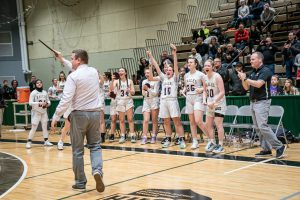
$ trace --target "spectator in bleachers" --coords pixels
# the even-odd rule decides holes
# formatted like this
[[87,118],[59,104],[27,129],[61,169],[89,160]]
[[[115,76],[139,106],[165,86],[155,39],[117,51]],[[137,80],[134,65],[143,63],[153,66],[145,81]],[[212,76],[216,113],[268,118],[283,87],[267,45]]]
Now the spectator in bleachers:
[[17,99],[17,93],[18,81],[16,80],[12,80],[11,84],[12,88],[11,99]]
[[32,92],[35,88],[36,76],[34,75],[32,75],[31,80],[30,84],[29,82],[30,92]]
[[271,96],[275,96],[282,95],[283,93],[283,89],[280,85],[279,87],[279,79],[278,75],[273,75],[271,79],[270,90],[270,94]]
[[217,52],[215,56],[215,58],[217,58],[221,59],[222,63],[224,61],[223,57],[224,51],[223,53],[223,49],[221,46],[217,48]]
[[226,51],[223,55],[224,63],[222,64],[228,68],[229,68],[233,65],[231,64],[235,64],[236,61],[237,63],[239,58],[238,56],[238,52],[234,49],[232,44],[228,44],[227,47]]
[[213,28],[210,32],[211,37],[212,36],[216,36],[218,38],[221,34],[222,30],[219,24],[217,23],[219,22],[215,22],[215,24]]
[[240,24],[239,27],[239,29],[234,33],[235,41],[235,45],[238,50],[242,50],[248,45],[249,39],[249,32],[244,28],[244,24]]
[[257,51],[261,52],[264,56],[264,65],[269,68],[272,72],[274,75],[275,71],[275,55],[278,50],[278,49],[272,42],[271,38],[269,37],[265,38],[267,39],[261,41],[257,49]]
[[242,63],[241,62],[237,62],[234,68],[228,70],[229,72],[229,95],[232,96],[242,96],[246,95],[247,91],[243,88],[242,83],[242,82],[238,76],[238,72],[243,72],[244,67]]
[[235,2],[235,6],[234,19],[237,19],[238,17],[238,9],[239,9],[241,5],[240,4],[240,0],[236,0]]
[[7,100],[11,99],[12,92],[13,92],[11,87],[9,87],[8,82],[9,81],[5,80],[3,82],[3,88],[2,86],[3,90],[3,99]]
[[293,86],[293,83],[291,79],[287,79],[285,82],[283,91],[284,95],[298,95],[299,93],[297,88]]
[[168,54],[168,51],[163,51],[161,55],[161,62],[160,67],[161,71],[165,71],[163,70],[164,68],[164,64],[165,60],[170,60],[171,64],[172,63],[174,62],[172,56],[171,58]]
[[203,38],[203,40],[204,40],[210,36],[210,32],[208,28],[207,29],[207,25],[206,22],[203,22],[201,27],[200,28],[199,32],[198,33],[199,36]]
[[222,29],[220,36],[219,35],[218,40],[219,44],[223,46],[223,45],[227,45],[230,41],[230,40],[227,34],[226,35],[226,30],[228,29]]
[[198,54],[199,53],[201,55],[202,59],[202,64],[208,59],[209,47],[209,45],[205,43],[203,43],[203,39],[204,38],[201,37],[197,38],[197,46],[195,48]]
[[251,20],[250,14],[250,10],[248,6],[246,5],[246,1],[244,0],[240,0],[240,6],[238,10],[238,16],[236,26],[237,28],[241,22],[246,25],[249,24],[250,24],[249,20]]
[[215,58],[213,62],[214,66],[214,71],[220,74],[220,76],[221,76],[224,83],[225,95],[227,96],[229,92],[229,73],[228,69],[224,66],[222,66],[221,59],[217,58]]
[[263,32],[262,26],[264,26],[264,28],[267,24],[269,26],[266,28],[268,33],[272,32],[271,31],[271,28],[274,23],[274,21],[273,19],[275,15],[275,9],[271,7],[269,3],[265,3],[264,5],[264,9],[260,16],[260,22],[257,23],[257,26],[260,32]]
[[251,18],[255,20],[260,20],[260,16],[264,8],[264,3],[259,0],[254,0],[254,1],[251,6],[250,12],[251,14]]
[[296,87],[300,87],[300,52],[295,58],[294,64],[297,68],[296,81]]
[[293,73],[292,74],[292,69],[294,66],[294,70],[297,71],[297,67],[294,65],[294,61],[297,54],[300,53],[300,40],[299,42],[296,38],[296,34],[294,32],[290,32],[288,36],[288,40],[287,41],[284,45],[282,51],[283,56],[284,54],[284,64],[286,68],[286,77],[290,79],[292,79]]
[[144,75],[144,69],[149,66],[149,61],[147,60],[143,57],[141,57],[139,61],[139,72],[138,73],[139,77],[143,77]]
[[61,99],[59,98],[57,90],[58,86],[58,82],[56,78],[53,78],[52,81],[52,85],[53,86],[49,87],[48,91],[48,95],[51,101],[52,100],[57,100]]
[[261,40],[260,39],[260,32],[256,29],[255,25],[251,25],[250,27],[249,38],[249,53],[253,53],[254,51],[254,45],[258,45],[259,44]]
[[188,57],[190,58],[194,58],[198,60],[199,65],[199,69],[197,70],[202,71],[203,66],[202,59],[201,55],[198,53],[197,52],[196,48],[192,48],[191,52],[192,54]]
[[217,50],[220,46],[218,42],[217,43],[217,39],[216,37],[212,37],[209,44],[209,58],[213,60],[214,59],[216,54],[217,54]]

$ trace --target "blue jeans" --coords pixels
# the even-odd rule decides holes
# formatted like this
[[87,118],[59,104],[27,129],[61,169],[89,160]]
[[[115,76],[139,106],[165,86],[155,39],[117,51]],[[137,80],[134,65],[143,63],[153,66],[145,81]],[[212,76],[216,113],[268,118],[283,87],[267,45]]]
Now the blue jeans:
[[274,75],[275,71],[275,64],[265,64],[265,66],[269,68],[272,72]]
[[293,75],[292,71],[293,65],[296,73],[297,70],[297,67],[294,66],[294,59],[292,58],[288,58],[288,59],[284,61],[284,63],[286,67],[286,77],[290,79],[291,79]]
[[90,157],[92,169],[92,173],[98,172],[103,176],[102,168],[103,164],[102,155],[102,150],[100,146],[100,134],[99,130],[100,120],[100,112],[77,111],[73,111],[70,115],[71,125],[70,135],[72,148],[73,160],[73,170],[75,177],[75,184],[78,186],[82,186],[86,185],[87,180],[85,175],[84,168],[84,158],[83,160],[84,152],[84,140],[86,136],[87,142],[87,146],[90,151]]
[[271,151],[273,147],[275,150],[279,149],[283,145],[277,138],[275,134],[272,130],[268,125],[268,119],[269,111],[271,103],[271,100],[260,100],[262,101],[252,102],[250,104],[251,111],[252,113],[252,117],[253,123],[257,128],[256,132],[259,134],[259,137],[262,149],[266,151]]

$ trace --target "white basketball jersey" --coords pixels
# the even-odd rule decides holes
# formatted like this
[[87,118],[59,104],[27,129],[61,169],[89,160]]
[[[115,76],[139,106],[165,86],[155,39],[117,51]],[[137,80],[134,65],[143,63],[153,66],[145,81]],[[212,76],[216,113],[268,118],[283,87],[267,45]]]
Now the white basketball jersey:
[[116,98],[119,100],[123,100],[127,99],[132,98],[130,92],[129,94],[128,89],[130,89],[131,80],[129,79],[124,81],[118,80],[118,82],[116,86],[117,90],[117,94]]
[[42,92],[36,91],[38,90],[33,90],[30,95],[29,105],[33,106],[32,107],[32,110],[37,111],[41,113],[46,113],[47,111],[47,109],[39,105],[39,103],[43,103],[45,102],[49,104],[50,104],[50,100],[49,99],[48,94],[44,89]]
[[[215,100],[215,96],[217,96],[220,92],[219,87],[218,89],[217,84],[216,77],[221,75],[218,75],[220,74],[214,72],[211,78],[208,78],[208,76],[205,76],[206,87],[207,95],[207,102],[213,102]],[[218,103],[218,106],[226,106],[226,99],[224,94],[224,96],[219,102],[215,102]]]
[[201,72],[197,70],[195,73],[192,73],[188,72],[187,75],[186,73],[184,78],[185,80],[186,94],[189,95],[195,95],[196,93],[196,89],[199,88],[203,87],[202,83],[203,82],[201,81],[205,79],[205,75]]
[[174,74],[172,78],[168,79],[166,75],[162,73],[160,73],[160,77],[162,82],[161,99],[177,99],[178,86],[179,82],[179,78]]
[[148,79],[144,79],[146,80],[143,80],[142,85],[142,89],[144,85],[148,83],[150,85],[150,89],[144,93],[147,93],[143,96],[147,99],[150,99],[156,97],[158,97],[160,84],[160,81],[149,81]]
[[103,86],[104,93],[105,99],[109,98],[109,93],[110,81],[108,80],[106,81],[104,81]]

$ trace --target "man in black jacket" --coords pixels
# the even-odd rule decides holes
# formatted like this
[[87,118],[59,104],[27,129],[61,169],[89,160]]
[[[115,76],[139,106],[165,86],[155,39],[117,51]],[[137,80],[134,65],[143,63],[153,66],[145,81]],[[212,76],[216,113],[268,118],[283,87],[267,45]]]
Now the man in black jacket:
[[275,54],[278,50],[278,49],[275,45],[274,46],[270,37],[265,38],[267,39],[261,41],[257,49],[257,51],[261,52],[263,54],[264,58],[264,65],[269,68],[272,72],[274,75],[275,71]]
[[243,64],[240,62],[238,62],[233,69],[229,69],[229,91],[230,89],[229,95],[232,96],[242,96],[246,95],[246,91],[243,87],[242,82],[238,76],[238,72],[243,72],[243,68],[244,68]]
[[227,96],[229,93],[229,73],[228,69],[224,66],[222,66],[221,61],[221,59],[217,58],[215,58],[214,61],[214,66],[215,72],[219,73],[220,74],[222,78],[224,83],[225,95]]
[[223,56],[224,62],[225,60],[224,66],[228,67],[229,69],[232,65],[233,64],[238,61],[238,53],[234,48],[232,44],[228,44],[227,47],[227,49],[224,55]]
[[209,49],[209,45],[203,42],[203,38],[202,37],[198,37],[197,40],[197,46],[195,47],[197,52],[198,53],[200,54],[202,58],[202,62],[204,63],[208,58]]
[[282,53],[284,57],[284,64],[286,68],[286,77],[290,79],[292,79],[293,74],[292,73],[292,68],[294,67],[294,71],[297,71],[297,67],[294,66],[294,62],[295,57],[299,52],[300,54],[300,42],[298,39],[297,41],[296,35],[294,32],[290,32],[288,36],[288,40],[287,41],[284,45],[282,51]]

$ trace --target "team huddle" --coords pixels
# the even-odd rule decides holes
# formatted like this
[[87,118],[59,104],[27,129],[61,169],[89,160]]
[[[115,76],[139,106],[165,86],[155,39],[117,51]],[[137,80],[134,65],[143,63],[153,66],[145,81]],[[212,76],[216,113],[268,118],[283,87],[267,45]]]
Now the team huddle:
[[[193,139],[191,149],[197,149],[199,146],[197,130],[197,125],[201,130],[209,139],[205,149],[208,152],[219,153],[224,151],[223,144],[224,136],[223,121],[226,108],[226,100],[223,80],[219,74],[214,71],[212,60],[207,60],[204,64],[203,72],[198,70],[199,66],[198,60],[194,58],[188,58],[188,65],[189,72],[184,75],[184,88],[180,91],[186,98],[186,102],[185,113],[189,115],[190,128]],[[142,111],[143,115],[143,134],[140,142],[142,146],[148,142],[147,133],[149,132],[148,127],[151,118],[152,126],[152,130],[150,143],[155,144],[158,132],[158,122],[160,117],[163,121],[165,136],[161,143],[163,148],[168,148],[171,144],[171,137],[172,133],[171,120],[172,119],[177,136],[174,143],[182,149],[186,148],[184,137],[184,130],[180,119],[181,113],[178,100],[179,72],[177,58],[177,48],[171,43],[172,54],[174,62],[165,61],[162,71],[150,51],[147,51],[147,55],[151,63],[144,71],[146,79],[142,83],[142,94],[144,98]],[[99,75],[100,94],[101,100],[100,129],[101,137],[103,143],[105,140],[105,121],[104,119],[105,99],[110,99],[110,129],[108,138],[111,143],[115,140],[116,124],[118,118],[120,129],[120,134],[119,143],[126,143],[126,133],[125,116],[127,116],[127,122],[129,126],[129,131],[128,138],[133,143],[137,143],[137,138],[134,128],[134,111],[133,96],[135,93],[133,81],[127,78],[127,70],[121,67],[118,72],[111,75]],[[31,94],[29,103],[32,107],[32,130],[30,131],[26,148],[30,148],[32,139],[40,120],[42,122],[43,134],[46,146],[53,146],[48,140],[48,133],[46,123],[48,120],[46,109],[50,104],[49,98],[42,88],[42,83],[39,79],[36,83],[36,89]],[[66,132],[65,128],[58,144],[58,149],[63,150],[63,140]],[[216,143],[214,131],[214,123],[218,132],[218,144]],[[61,60],[64,65],[70,67],[71,64],[66,60],[62,58]],[[70,126],[66,115],[64,116],[66,124],[68,130]],[[203,120],[204,113],[206,117],[205,123]],[[39,98],[43,94],[43,99]],[[156,73],[154,74],[154,68]]]

